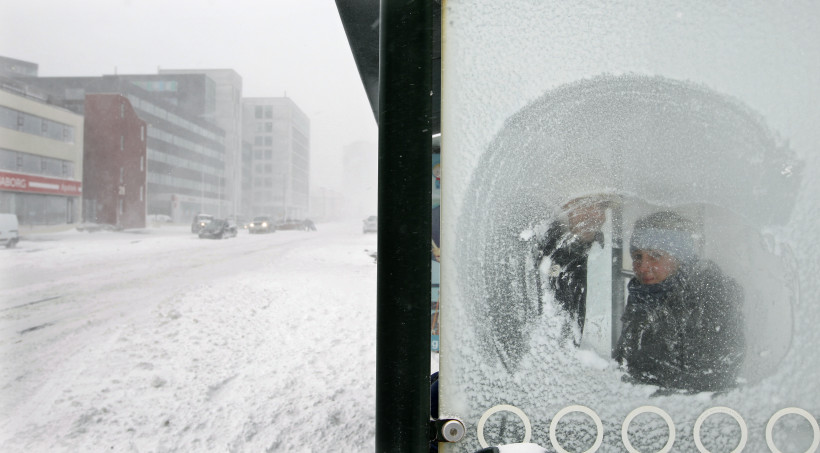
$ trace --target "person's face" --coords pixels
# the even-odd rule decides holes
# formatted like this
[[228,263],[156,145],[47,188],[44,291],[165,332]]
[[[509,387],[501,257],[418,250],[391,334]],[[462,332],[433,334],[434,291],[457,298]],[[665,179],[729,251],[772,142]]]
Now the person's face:
[[678,265],[677,261],[668,254],[664,252],[656,250],[646,250],[638,249],[631,252],[633,266],[633,270],[637,278],[642,284],[649,285],[657,284],[662,282],[677,271]]

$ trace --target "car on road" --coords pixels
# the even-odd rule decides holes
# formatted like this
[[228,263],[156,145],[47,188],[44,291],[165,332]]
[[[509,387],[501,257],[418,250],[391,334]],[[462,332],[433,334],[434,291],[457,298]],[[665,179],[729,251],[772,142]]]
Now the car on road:
[[235,223],[227,219],[222,219],[214,218],[199,231],[199,238],[219,239],[235,237],[237,236],[237,227]]
[[200,232],[204,227],[214,219],[213,215],[203,214],[197,214],[194,218],[192,222],[191,228],[191,232],[196,234]]
[[377,233],[377,216],[373,215],[363,220],[363,233]]
[[271,233],[276,231],[276,227],[273,221],[270,217],[266,216],[256,216],[248,225],[248,230],[250,234],[267,233]]
[[0,216],[0,244],[4,244],[6,248],[13,248],[19,240],[19,234],[18,230],[19,228],[18,219],[15,214],[3,213]]

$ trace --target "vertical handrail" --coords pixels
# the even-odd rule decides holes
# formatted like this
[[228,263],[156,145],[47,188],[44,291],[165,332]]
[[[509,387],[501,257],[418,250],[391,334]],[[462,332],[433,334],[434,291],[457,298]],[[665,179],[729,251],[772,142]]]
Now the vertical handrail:
[[402,1],[382,0],[380,8],[379,119],[379,181],[377,259],[377,305],[376,452],[426,452],[429,448],[430,391],[429,386],[430,360],[430,313],[431,161],[431,89],[432,5],[430,0]]

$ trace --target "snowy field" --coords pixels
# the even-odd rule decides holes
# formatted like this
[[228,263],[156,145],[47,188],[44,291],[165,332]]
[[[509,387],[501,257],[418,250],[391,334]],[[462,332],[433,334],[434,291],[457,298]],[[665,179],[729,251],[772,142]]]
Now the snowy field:
[[0,413],[0,451],[251,452],[373,451],[374,447],[376,266],[374,258],[376,235],[362,235],[360,223],[318,225],[318,232],[281,231],[268,235],[250,235],[243,231],[235,239],[199,240],[186,225],[122,232],[81,233],[76,231],[26,236],[15,249],[0,249]]

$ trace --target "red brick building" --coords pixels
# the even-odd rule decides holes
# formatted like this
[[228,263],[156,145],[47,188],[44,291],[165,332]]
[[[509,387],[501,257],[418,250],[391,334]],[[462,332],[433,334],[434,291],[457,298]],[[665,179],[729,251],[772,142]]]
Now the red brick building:
[[139,118],[128,99],[120,94],[85,94],[85,105],[83,179],[83,217],[86,222],[114,225],[121,228],[144,228],[146,224],[146,199],[147,123]]

